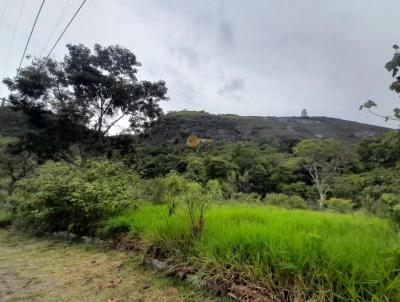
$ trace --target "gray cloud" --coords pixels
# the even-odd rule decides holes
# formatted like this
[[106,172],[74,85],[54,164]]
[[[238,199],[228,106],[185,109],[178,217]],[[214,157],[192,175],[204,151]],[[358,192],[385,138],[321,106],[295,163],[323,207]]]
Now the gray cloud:
[[233,33],[232,24],[226,20],[222,20],[218,25],[218,29],[217,36],[218,41],[221,45],[221,46],[225,48],[229,48],[234,46],[234,37]]
[[241,99],[245,89],[245,79],[243,78],[231,78],[218,90],[218,94],[223,97],[227,98],[231,98],[236,100],[240,100]]
[[197,65],[201,62],[200,61],[199,55],[194,48],[187,45],[181,45],[183,46],[178,46],[178,48],[176,50],[178,54],[180,57],[188,62],[193,65]]
[[[367,99],[372,99],[379,103],[379,111],[389,113],[399,99],[388,88],[391,78],[384,68],[384,64],[392,57],[392,44],[400,43],[398,32],[398,0],[377,1],[369,0],[344,0],[330,1],[308,0],[301,1],[261,0],[244,1],[240,0],[211,0],[197,1],[175,0],[121,0],[115,1],[97,0],[88,1],[57,47],[54,55],[60,58],[65,54],[65,43],[104,44],[120,44],[131,49],[143,64],[138,77],[153,80],[164,79],[168,85],[170,101],[164,105],[165,109],[202,109],[215,113],[227,112],[248,115],[298,115],[304,107],[312,115],[324,115],[370,123],[395,126],[358,110],[359,105]],[[47,1],[27,53],[42,56],[42,49],[63,7],[57,1]],[[5,76],[13,76],[40,1],[27,1],[8,66]],[[0,34],[0,44],[7,46],[0,48],[0,58],[4,58],[10,42],[15,20],[21,0],[11,1]],[[4,66],[0,59],[0,72]]]

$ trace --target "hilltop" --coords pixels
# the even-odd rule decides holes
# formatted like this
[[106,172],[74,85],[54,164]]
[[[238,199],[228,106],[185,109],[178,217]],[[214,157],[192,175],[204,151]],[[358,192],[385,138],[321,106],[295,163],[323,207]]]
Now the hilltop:
[[[351,143],[356,143],[367,138],[380,135],[391,129],[384,127],[376,126],[357,122],[322,116],[310,117],[241,116],[232,114],[221,114],[217,115],[198,111],[180,111],[169,113],[161,117],[141,138],[153,144],[176,144],[185,143],[188,136],[194,134],[201,138],[211,138],[218,144],[251,141],[271,141],[290,146],[294,143],[304,138],[331,138]],[[0,135],[11,136],[16,136],[27,131],[27,118],[21,113],[15,112],[7,108],[0,108]]]
[[219,143],[229,143],[241,141],[253,141],[272,140],[282,143],[290,144],[304,138],[331,138],[351,143],[356,143],[364,139],[380,135],[391,129],[388,128],[365,124],[356,122],[321,116],[311,117],[278,117],[270,116],[266,117],[256,116],[242,116],[230,114],[224,114],[216,115],[203,112],[189,111],[182,111],[169,113],[162,117],[152,128],[146,135],[151,142],[156,143],[184,143],[189,135],[193,133],[202,138],[210,138]]

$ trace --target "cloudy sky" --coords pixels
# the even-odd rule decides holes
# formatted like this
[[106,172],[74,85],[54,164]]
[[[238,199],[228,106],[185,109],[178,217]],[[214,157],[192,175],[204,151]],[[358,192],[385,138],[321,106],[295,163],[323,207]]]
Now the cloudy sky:
[[[399,19],[399,0],[301,0],[129,0],[87,0],[85,5],[53,53],[59,59],[64,55],[66,43],[81,43],[91,46],[97,42],[103,45],[120,44],[132,50],[143,64],[138,74],[141,79],[165,80],[169,89],[169,102],[163,105],[164,110],[203,110],[213,113],[234,113],[242,115],[283,116],[299,115],[304,107],[311,115],[321,115],[387,126],[397,127],[397,123],[388,123],[358,110],[359,105],[369,98],[380,103],[379,110],[383,113],[389,113],[399,100],[388,88],[392,78],[383,66],[393,56],[392,45],[400,42]],[[0,30],[0,76],[14,76],[28,36],[41,0],[26,0],[17,29],[16,20],[23,0],[0,0],[0,19],[6,7]],[[34,55],[45,55],[82,0],[46,0],[27,53]],[[16,31],[7,66],[6,61],[15,27]],[[3,86],[0,95],[8,93]],[[59,18],[64,9],[64,15]]]

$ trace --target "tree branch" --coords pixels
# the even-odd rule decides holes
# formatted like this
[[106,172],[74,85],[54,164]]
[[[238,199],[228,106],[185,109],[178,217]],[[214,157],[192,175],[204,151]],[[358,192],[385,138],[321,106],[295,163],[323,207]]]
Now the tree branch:
[[103,133],[104,134],[106,135],[111,128],[112,127],[125,116],[127,115],[127,113],[123,113],[121,116],[114,121],[107,127]]
[[368,107],[367,111],[368,109],[368,112],[375,116],[385,119],[386,121],[390,120],[395,121],[400,121],[400,120],[393,116],[385,116],[374,112],[370,109]]

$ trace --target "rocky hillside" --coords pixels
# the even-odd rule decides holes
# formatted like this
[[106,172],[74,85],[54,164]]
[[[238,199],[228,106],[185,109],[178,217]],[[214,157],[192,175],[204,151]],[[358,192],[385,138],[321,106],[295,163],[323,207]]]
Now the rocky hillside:
[[[289,146],[303,138],[332,138],[352,143],[360,141],[366,138],[382,134],[390,129],[361,123],[325,117],[271,117],[241,116],[229,114],[215,115],[202,112],[186,111],[181,111],[167,114],[160,119],[146,134],[141,137],[154,144],[173,143],[173,144],[184,143],[189,135],[194,134],[201,138],[210,138],[216,143],[229,143],[243,141],[272,141]],[[12,111],[4,106],[0,111],[0,136],[15,136],[27,132],[27,122],[25,117],[20,113]]]
[[269,117],[241,116],[228,114],[222,115],[215,115],[202,112],[182,111],[167,114],[154,125],[150,132],[146,135],[151,142],[156,143],[184,143],[190,134],[195,134],[201,138],[211,138],[217,143],[228,143],[242,141],[259,141],[264,140],[269,141],[273,140],[280,143],[285,142],[290,144],[304,138],[332,138],[352,143],[360,141],[366,138],[382,134],[390,129],[381,127],[333,118],[325,117]]

